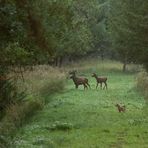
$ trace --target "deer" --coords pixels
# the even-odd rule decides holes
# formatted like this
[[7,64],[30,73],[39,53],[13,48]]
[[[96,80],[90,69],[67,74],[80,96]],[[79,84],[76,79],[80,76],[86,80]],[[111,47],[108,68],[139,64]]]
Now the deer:
[[122,106],[118,104],[114,105],[117,107],[119,112],[125,112],[125,106],[126,105]]
[[90,87],[90,86],[88,82],[88,79],[87,78],[79,77],[76,76],[76,71],[73,71],[68,73],[71,74],[70,79],[72,79],[75,85],[76,90],[77,89],[79,85],[83,85],[85,90],[86,87],[87,89],[89,85],[89,89]]
[[94,77],[95,78],[97,82],[96,89],[98,88],[98,84],[100,83],[100,86],[102,90],[102,83],[104,83],[105,84],[103,88],[104,90],[106,88],[107,90],[107,77],[99,77],[94,73],[93,72],[92,77]]

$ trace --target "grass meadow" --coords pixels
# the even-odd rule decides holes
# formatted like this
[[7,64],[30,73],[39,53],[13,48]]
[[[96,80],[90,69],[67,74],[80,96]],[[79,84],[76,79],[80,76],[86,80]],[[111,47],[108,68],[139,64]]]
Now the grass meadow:
[[[65,88],[61,89],[61,91],[53,94],[52,97],[48,94],[48,88],[39,90],[37,85],[35,85],[30,88],[34,88],[34,93],[44,93],[46,94],[41,96],[46,98],[47,102],[43,109],[39,111],[30,119],[29,123],[21,127],[16,133],[11,145],[16,148],[148,148],[148,118],[147,113],[145,110],[145,101],[143,95],[139,93],[136,87],[136,82],[137,70],[139,67],[133,65],[129,65],[127,74],[122,72],[122,64],[115,61],[106,61],[88,60],[75,63],[71,65],[68,65],[64,68],[60,69],[62,75],[66,75],[65,82]],[[72,80],[68,78],[68,71],[74,69],[78,70],[77,74],[88,78],[92,89],[84,90],[82,86],[81,86],[76,90]],[[91,73],[95,72],[99,75],[108,76],[108,90],[102,90],[98,87],[96,91],[96,83],[95,79],[91,77]],[[126,105],[126,113],[119,113],[114,104],[118,103]],[[46,80],[49,74],[45,74],[42,83],[42,88],[46,85]],[[33,76],[32,83],[38,84],[38,77]]]

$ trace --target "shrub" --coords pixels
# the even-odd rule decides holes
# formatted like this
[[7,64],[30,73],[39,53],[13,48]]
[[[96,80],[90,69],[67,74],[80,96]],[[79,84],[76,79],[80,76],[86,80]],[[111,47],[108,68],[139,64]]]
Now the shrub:
[[70,130],[74,127],[73,126],[71,123],[65,123],[67,122],[62,123],[58,121],[56,121],[52,126],[48,127],[46,127],[47,129],[52,131],[57,130],[65,131]]
[[64,81],[62,80],[56,80],[58,79],[54,80],[55,79],[51,80],[49,81],[51,82],[46,83],[41,89],[40,91],[41,95],[44,95],[42,96],[46,95],[50,95],[56,92],[63,90],[64,86]]
[[0,148],[4,148],[9,147],[8,139],[4,136],[2,135],[0,135]]
[[18,92],[17,87],[16,89],[16,85],[13,79],[6,79],[2,80],[1,78],[0,83],[0,107],[1,115],[2,117],[2,113],[10,104],[22,101],[25,97],[26,96],[24,92],[23,91],[19,93]]
[[[38,145],[38,146],[41,146],[44,145],[45,147],[47,146],[47,147],[50,147],[50,148],[55,148],[55,145],[51,139],[48,138],[45,138],[45,137],[37,137],[34,139],[33,145]],[[47,145],[45,146],[45,145]]]
[[58,91],[63,90],[64,86],[65,78],[65,73],[61,71],[59,70],[61,69],[51,67],[47,65],[42,65],[38,66],[34,66],[33,68],[33,71],[26,71],[24,74],[24,78],[25,82],[24,83],[20,82],[19,85],[20,86],[22,86],[18,88],[23,90],[25,88],[27,92],[27,94],[30,94],[30,99],[39,98],[45,98],[45,96],[49,96]]
[[144,95],[145,99],[147,102],[148,104],[148,73],[144,72],[142,72],[138,74],[137,79],[137,87]]
[[34,101],[30,101],[23,103],[19,103],[13,104],[7,108],[6,115],[7,122],[12,123],[14,127],[19,127],[23,125],[27,120],[28,119],[38,110],[42,109],[43,105],[43,102],[38,100]]
[[145,113],[147,117],[148,111],[148,73],[144,72],[142,72],[138,74],[137,79],[137,89],[140,90],[140,93],[141,91],[144,96],[146,104],[145,105],[143,109],[144,113],[144,115]]
[[42,101],[38,100],[34,101],[32,101],[17,103],[9,105],[6,110],[6,114],[2,121],[0,123],[0,146],[1,148],[10,147],[11,143],[9,142],[13,140],[11,139],[15,133],[16,128],[17,129],[25,123],[31,118],[36,111],[42,109],[43,105],[44,105]]

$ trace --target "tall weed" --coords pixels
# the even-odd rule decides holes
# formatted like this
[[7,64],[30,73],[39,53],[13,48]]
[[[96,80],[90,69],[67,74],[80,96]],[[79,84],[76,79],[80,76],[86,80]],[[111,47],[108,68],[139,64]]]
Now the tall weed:
[[59,70],[58,68],[54,68],[47,65],[39,65],[41,66],[37,66],[33,67],[33,71],[26,71],[24,74],[24,78],[25,82],[24,83],[20,82],[18,82],[19,88],[22,89],[26,88],[27,94],[29,94],[31,99],[34,98],[40,98],[44,96],[42,95],[49,95],[54,93],[55,92],[62,90],[64,88],[65,74],[64,72]]
[[145,114],[146,114],[146,118],[147,117],[148,111],[148,73],[146,72],[142,72],[138,74],[137,79],[137,87],[140,91],[141,92],[143,93],[145,100],[146,103],[143,109]]
[[144,95],[146,101],[148,104],[148,73],[144,72],[142,72],[138,74],[137,79],[137,87]]
[[[102,60],[98,58],[99,59],[84,59],[71,64],[71,65],[66,66],[66,69],[70,71],[72,69],[73,69],[83,72],[88,73],[93,72],[97,72],[99,74],[106,72],[122,72],[123,65],[124,64],[118,61],[111,60],[105,59],[107,60]],[[126,72],[132,73],[141,71],[142,67],[142,66],[134,64],[129,64],[128,63]]]

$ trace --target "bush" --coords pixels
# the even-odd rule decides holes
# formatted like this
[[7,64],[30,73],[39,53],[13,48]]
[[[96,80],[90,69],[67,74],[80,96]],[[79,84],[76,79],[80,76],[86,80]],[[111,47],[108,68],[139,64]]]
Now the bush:
[[23,103],[18,103],[12,104],[7,108],[5,117],[3,119],[0,124],[0,147],[8,147],[9,143],[10,145],[9,141],[11,141],[11,137],[13,137],[14,131],[28,121],[36,111],[42,109],[43,105],[43,102],[38,100],[39,101],[35,100],[37,101],[31,101]]
[[[45,147],[47,146],[49,148],[50,147],[50,148],[55,148],[56,146],[55,146],[54,142],[50,139],[49,138],[45,138],[45,137],[38,137],[34,139],[33,145],[41,146],[44,145]],[[45,145],[46,145],[46,146]]]
[[43,107],[43,102],[39,100],[35,100],[37,101],[29,101],[24,103],[16,104],[18,103],[14,104],[13,104],[7,108],[6,115],[7,122],[12,123],[14,127],[19,127],[23,125],[27,120],[28,119],[38,110],[42,109]]
[[4,148],[9,147],[8,139],[4,136],[2,135],[0,135],[0,148]]
[[48,127],[45,128],[52,131],[59,130],[64,131],[71,130],[73,127],[74,126],[70,123],[65,123],[67,122],[62,123],[58,121],[56,121],[52,126]]
[[144,72],[142,72],[138,74],[137,79],[137,89],[140,90],[140,93],[141,91],[144,96],[146,104],[145,105],[143,109],[144,113],[144,115],[145,113],[147,117],[148,111],[148,73]]
[[54,92],[58,92],[62,90],[63,90],[64,86],[64,81],[62,80],[50,80],[50,82],[45,84],[41,89],[40,92],[42,96],[46,95],[50,95],[56,93]]
[[137,87],[144,95],[145,99],[147,102],[148,104],[148,73],[144,72],[142,72],[138,74],[137,79]]
[[0,82],[0,107],[1,117],[2,115],[2,114],[7,107],[11,104],[22,101],[25,97],[26,96],[24,92],[23,91],[19,93],[18,92],[17,87],[16,89],[16,85],[14,81],[15,80],[9,79],[1,79]]
[[42,65],[38,66],[34,66],[33,68],[33,71],[26,71],[24,74],[24,78],[25,82],[23,83],[19,83],[19,86],[22,86],[18,89],[22,88],[23,91],[24,87],[27,91],[27,94],[30,94],[30,98],[31,100],[35,98],[45,98],[45,96],[49,96],[58,91],[63,90],[64,86],[65,78],[65,73],[60,71],[59,69],[51,67],[47,65]]

